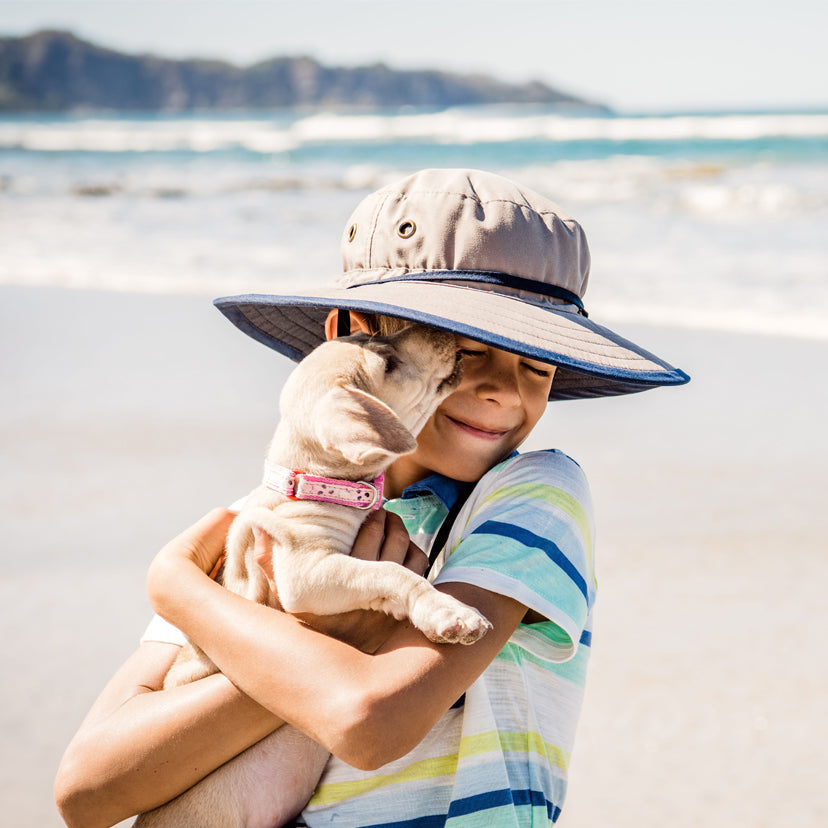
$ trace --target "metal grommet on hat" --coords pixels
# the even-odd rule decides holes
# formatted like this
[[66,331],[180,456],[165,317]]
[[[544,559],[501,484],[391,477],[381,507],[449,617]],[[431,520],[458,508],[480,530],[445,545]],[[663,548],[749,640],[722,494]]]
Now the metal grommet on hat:
[[357,224],[353,223],[350,227],[348,231],[348,242],[353,242],[356,236],[357,228]]
[[406,239],[411,237],[416,231],[416,225],[414,221],[409,219],[405,219],[397,226],[397,235],[401,238]]

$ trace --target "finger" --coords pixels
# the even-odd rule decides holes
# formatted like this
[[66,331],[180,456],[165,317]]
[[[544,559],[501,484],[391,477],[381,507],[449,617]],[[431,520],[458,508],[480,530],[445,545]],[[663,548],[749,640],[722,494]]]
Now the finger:
[[272,540],[269,534],[257,526],[253,526],[254,544],[254,555],[257,562],[265,572],[269,580],[273,582]]
[[406,568],[421,576],[425,575],[428,568],[429,560],[427,555],[417,546],[413,542],[409,542],[407,553],[403,563]]
[[401,518],[393,513],[388,513],[385,522],[385,535],[380,553],[379,560],[403,564],[408,554],[410,543],[409,535]]
[[213,580],[217,580],[223,564],[225,560],[225,556],[223,553],[218,559],[209,573],[209,577]]
[[386,519],[388,514],[383,508],[371,512],[362,525],[355,540],[352,550],[352,557],[364,560],[377,560],[380,555],[385,534]]

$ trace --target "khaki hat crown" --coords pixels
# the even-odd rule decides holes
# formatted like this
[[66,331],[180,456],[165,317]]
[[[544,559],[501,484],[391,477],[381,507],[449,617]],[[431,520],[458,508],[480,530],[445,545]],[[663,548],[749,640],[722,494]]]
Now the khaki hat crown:
[[[499,273],[560,288],[582,298],[589,278],[590,254],[585,234],[579,223],[550,200],[497,175],[469,170],[425,170],[364,198],[347,222],[341,246],[344,273],[337,283],[343,286],[374,282],[416,274],[457,272],[458,282],[463,273]],[[520,281],[501,291],[537,302],[545,301]]]

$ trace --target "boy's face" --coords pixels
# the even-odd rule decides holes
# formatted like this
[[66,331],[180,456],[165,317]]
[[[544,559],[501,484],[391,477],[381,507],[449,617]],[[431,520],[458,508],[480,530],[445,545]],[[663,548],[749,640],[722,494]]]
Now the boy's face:
[[399,458],[392,466],[392,479],[397,478],[406,485],[435,472],[463,481],[476,481],[494,465],[507,457],[524,441],[545,411],[555,368],[550,365],[513,354],[458,336],[458,348],[463,357],[463,378],[459,386],[438,408],[418,436],[418,447],[413,454]]

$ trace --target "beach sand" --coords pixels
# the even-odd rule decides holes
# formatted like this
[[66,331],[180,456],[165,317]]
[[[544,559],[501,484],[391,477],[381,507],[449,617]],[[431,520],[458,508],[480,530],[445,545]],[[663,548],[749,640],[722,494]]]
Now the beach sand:
[[[599,597],[591,672],[572,768],[572,786],[560,823],[565,828],[616,826],[822,826],[828,823],[828,794],[823,781],[828,724],[824,701],[828,664],[824,635],[828,627],[825,483],[828,460],[826,367],[828,343],[621,325],[619,330],[690,372],[692,384],[621,399],[561,403],[551,406],[529,447],[558,446],[580,461],[591,480],[598,518]],[[135,646],[150,613],[143,577],[155,549],[214,505],[229,503],[257,483],[262,455],[275,423],[277,392],[291,364],[236,331],[203,297],[169,297],[0,286],[0,439],[3,578],[0,582],[0,626],[4,680],[0,685],[0,790],[6,826],[41,828],[60,825],[50,788],[61,753],[106,679]]]

